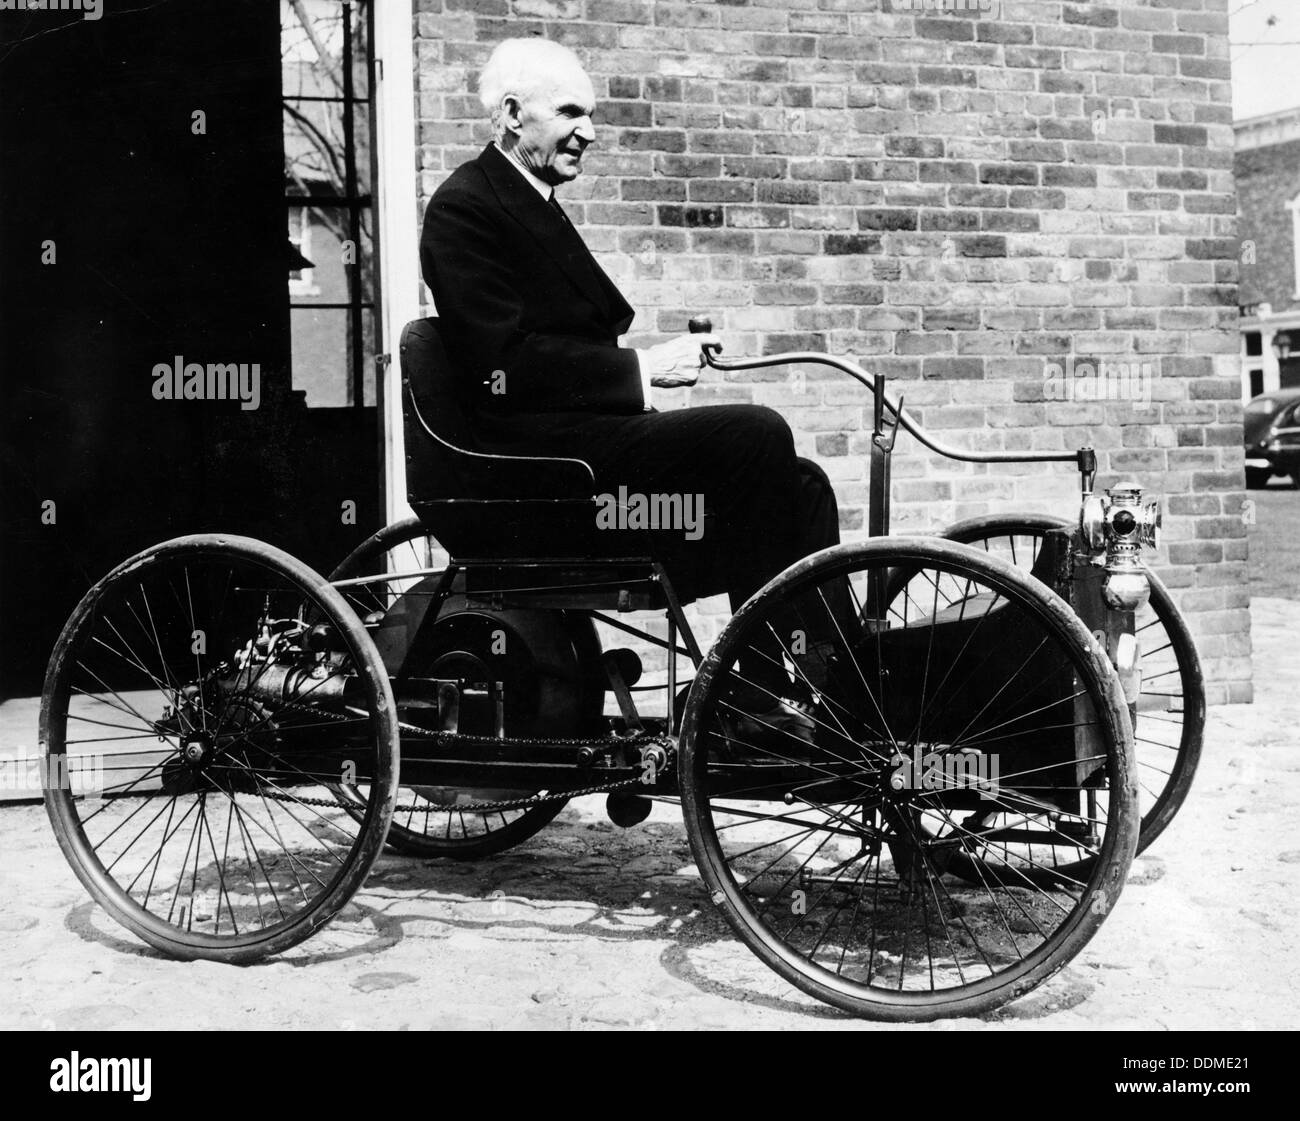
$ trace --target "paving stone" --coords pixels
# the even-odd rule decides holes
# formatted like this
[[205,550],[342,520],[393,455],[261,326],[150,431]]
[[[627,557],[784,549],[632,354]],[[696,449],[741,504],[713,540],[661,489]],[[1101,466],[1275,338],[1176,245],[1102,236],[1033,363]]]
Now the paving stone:
[[351,987],[360,992],[369,993],[393,989],[416,982],[418,978],[411,974],[396,972],[375,972],[360,975],[352,980]]

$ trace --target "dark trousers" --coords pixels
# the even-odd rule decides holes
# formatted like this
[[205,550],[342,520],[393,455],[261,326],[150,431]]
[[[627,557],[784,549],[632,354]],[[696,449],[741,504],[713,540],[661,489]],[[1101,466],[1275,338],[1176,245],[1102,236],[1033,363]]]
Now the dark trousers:
[[[702,537],[691,542],[678,530],[656,531],[657,551],[684,599],[727,592],[733,611],[773,577],[804,556],[839,542],[838,510],[832,486],[820,467],[796,455],[789,424],[774,409],[751,405],[722,405],[626,416],[534,415],[530,429],[513,418],[500,428],[489,425],[480,433],[490,451],[570,456],[587,460],[596,474],[597,491],[616,495],[625,486],[630,494],[702,496],[706,517]],[[787,695],[791,681],[780,667],[781,649],[776,638],[767,635],[741,658],[740,675],[764,694]],[[830,622],[824,620],[812,626],[824,631]],[[830,600],[838,608],[842,597],[833,593]],[[790,619],[792,633],[800,620]]]

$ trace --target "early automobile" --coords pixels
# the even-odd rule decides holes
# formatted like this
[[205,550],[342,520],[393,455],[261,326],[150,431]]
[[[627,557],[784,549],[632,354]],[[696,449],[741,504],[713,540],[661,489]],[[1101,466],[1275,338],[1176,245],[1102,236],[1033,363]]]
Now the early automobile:
[[1272,476],[1290,476],[1293,486],[1300,487],[1300,388],[1276,390],[1256,396],[1246,405],[1244,413],[1244,430],[1246,481],[1250,488],[1264,487]]
[[[94,899],[145,942],[179,958],[249,963],[300,944],[354,898],[383,847],[422,858],[480,859],[526,841],[575,798],[600,793],[617,825],[641,822],[656,799],[679,803],[702,889],[741,941],[791,985],[862,1017],[911,1021],[983,1013],[1032,989],[1070,962],[1117,904],[1134,854],[1161,834],[1186,796],[1200,750],[1206,702],[1196,650],[1171,597],[1143,559],[1156,540],[1160,507],[1127,483],[1096,493],[1094,450],[973,450],[941,442],[874,376],[848,360],[807,352],[725,361],[706,346],[708,364],[732,372],[786,364],[830,366],[863,384],[871,404],[869,539],[816,552],[777,576],[742,605],[707,652],[696,642],[679,588],[644,534],[597,526],[592,470],[581,460],[489,455],[474,445],[434,318],[409,324],[400,343],[410,517],[375,533],[326,577],[267,543],[217,533],[175,538],[128,559],[97,583],[73,612],[51,656],[40,713],[47,809],[63,853]],[[1062,464],[1077,470],[1081,497],[1070,518],[1028,513],[977,518],[930,537],[888,537],[891,450],[903,430],[934,454],[968,462]],[[812,737],[756,727],[735,702],[764,658],[812,715]],[[649,675],[633,649],[603,649],[597,625],[659,648],[664,669]],[[102,790],[64,780],[87,753],[104,759]]]

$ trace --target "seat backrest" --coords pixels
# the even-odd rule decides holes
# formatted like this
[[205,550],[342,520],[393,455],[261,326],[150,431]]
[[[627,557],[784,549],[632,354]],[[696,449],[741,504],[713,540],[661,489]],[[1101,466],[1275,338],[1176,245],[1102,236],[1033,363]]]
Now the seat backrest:
[[401,333],[400,354],[408,491],[411,497],[425,500],[470,496],[473,491],[472,480],[466,477],[466,453],[480,450],[465,414],[463,391],[446,354],[435,317],[410,321]]
[[[598,526],[594,471],[580,458],[502,455],[484,451],[474,432],[467,385],[446,354],[436,317],[407,323],[399,343],[408,502],[441,544],[459,557],[528,559],[545,558],[639,558],[657,555],[655,541],[645,530],[603,530]],[[677,593],[684,603],[694,597],[685,581]],[[607,606],[589,591],[590,606]],[[623,584],[605,581],[616,592]]]
[[501,455],[484,452],[469,421],[466,387],[445,352],[436,317],[408,322],[401,335],[400,346],[408,500],[414,505],[450,501],[462,502],[516,500],[590,500],[595,475],[583,460],[555,457]]

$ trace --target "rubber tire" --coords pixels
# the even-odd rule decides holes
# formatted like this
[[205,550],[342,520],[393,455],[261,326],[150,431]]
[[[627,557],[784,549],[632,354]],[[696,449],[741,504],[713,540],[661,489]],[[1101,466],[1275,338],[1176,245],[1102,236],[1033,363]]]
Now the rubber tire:
[[[1115,670],[1073,611],[1059,596],[1015,567],[978,549],[934,538],[878,538],[858,544],[836,546],[799,561],[751,597],[720,634],[702,664],[684,718],[680,750],[681,799],[690,845],[707,891],[739,938],[767,965],[799,989],[820,1000],[864,1018],[893,1022],[920,1022],[986,1013],[1032,990],[1063,968],[1088,942],[1120,894],[1135,852],[1138,833],[1136,778],[1130,717]],[[1007,973],[938,993],[900,993],[862,989],[776,944],[737,889],[719,849],[702,777],[707,767],[707,749],[697,751],[701,718],[713,696],[718,669],[728,664],[751,616],[761,618],[766,606],[792,584],[824,580],[846,570],[860,557],[877,557],[897,566],[949,560],[980,568],[1020,596],[1046,625],[1073,646],[1078,656],[1076,667],[1090,678],[1104,704],[1097,709],[1098,720],[1110,727],[1112,744],[1112,811],[1100,858],[1104,865],[1067,919],[1050,939]]]
[[1260,489],[1265,487],[1272,476],[1273,472],[1269,469],[1246,467],[1245,472],[1245,480],[1247,489]]
[[79,879],[98,903],[117,921],[148,944],[178,959],[240,964],[255,962],[298,945],[330,920],[360,890],[383,847],[397,791],[399,747],[395,701],[377,649],[347,602],[317,573],[282,550],[254,539],[220,533],[179,537],[149,548],[119,565],[87,592],[65,625],[49,661],[42,696],[39,737],[42,757],[64,749],[66,725],[61,729],[53,714],[67,707],[69,657],[103,595],[113,585],[154,564],[181,555],[232,555],[279,571],[315,598],[347,645],[378,721],[379,748],[374,786],[383,796],[367,808],[367,815],[342,867],[326,890],[307,909],[265,932],[227,937],[189,932],[187,941],[177,940],[177,929],[140,907],[118,886],[91,850],[68,789],[45,789],[45,806],[60,847]]
[[[567,805],[567,799],[556,799],[528,808],[517,818],[494,830],[475,837],[450,840],[409,829],[400,822],[400,811],[389,828],[387,842],[392,851],[408,856],[473,861],[509,850],[531,838],[552,821]],[[331,581],[367,574],[367,566],[379,556],[414,538],[432,535],[420,518],[412,516],[390,524],[374,534],[354,549],[329,575]],[[598,665],[599,641],[595,639]]]

